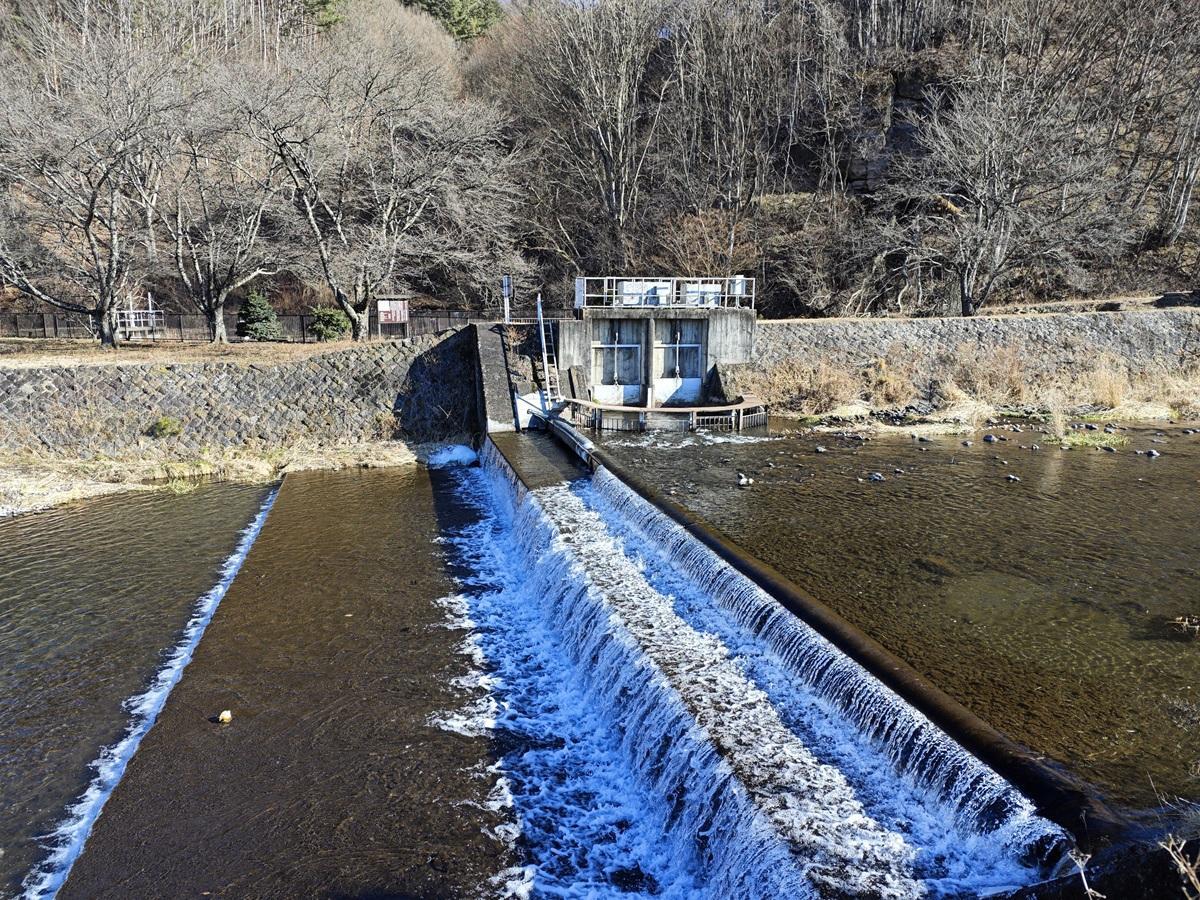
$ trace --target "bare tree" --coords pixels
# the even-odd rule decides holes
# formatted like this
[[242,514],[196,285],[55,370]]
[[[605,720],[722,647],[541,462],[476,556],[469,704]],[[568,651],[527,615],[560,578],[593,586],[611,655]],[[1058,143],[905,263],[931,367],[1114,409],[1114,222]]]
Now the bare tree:
[[495,82],[490,89],[499,93],[530,135],[539,163],[529,183],[541,202],[538,240],[580,269],[594,265],[619,271],[629,258],[643,205],[648,156],[663,104],[663,79],[655,70],[655,56],[662,46],[670,5],[648,0],[529,0],[515,7],[514,15],[497,37],[504,49],[493,57],[489,77]]
[[1048,266],[1066,270],[1087,254],[1100,255],[1120,246],[1109,201],[1111,160],[1097,149],[1092,135],[1065,104],[1035,80],[1001,68],[985,68],[948,97],[931,97],[932,112],[919,123],[919,153],[896,161],[889,185],[878,196],[888,214],[882,221],[883,235],[909,277],[942,272],[953,278],[963,315],[972,315],[1015,273]]
[[153,230],[161,231],[171,249],[174,271],[192,303],[207,318],[213,342],[224,343],[227,339],[223,310],[229,297],[255,280],[278,273],[295,255],[292,250],[290,219],[280,201],[285,169],[277,153],[253,138],[242,114],[246,106],[244,79],[263,78],[263,71],[248,60],[210,68],[206,77],[189,71],[184,89],[189,99],[188,112],[175,123],[176,140],[154,164],[160,174],[140,180],[145,189],[140,196]]
[[[776,127],[775,115],[781,105],[778,93],[787,91],[787,59],[777,52],[779,36],[787,33],[785,12],[753,0],[738,0],[719,6],[699,0],[678,7],[670,37],[671,72],[666,87],[667,100],[663,126],[658,132],[659,154],[655,160],[659,178],[669,186],[671,210],[692,215],[693,231],[698,220],[720,226],[724,248],[713,271],[731,272],[742,223],[757,197],[765,190],[779,156],[775,142],[786,135]],[[675,229],[668,227],[663,237],[670,244]]]
[[135,198],[145,191],[139,180],[146,173],[138,158],[154,152],[166,138],[168,120],[180,101],[171,88],[172,53],[160,46],[138,53],[121,36],[109,31],[92,34],[84,45],[78,32],[44,22],[27,36],[29,51],[3,66],[5,82],[0,89],[0,128],[7,137],[0,147],[0,184],[5,190],[0,227],[0,277],[33,297],[58,308],[89,315],[105,347],[116,344],[115,312],[119,303],[139,289],[144,268],[144,221]]
[[462,271],[482,258],[503,254],[513,198],[508,176],[513,160],[499,143],[502,121],[489,106],[459,99],[449,62],[454,58],[450,39],[425,15],[365,2],[352,9],[318,56],[303,58],[277,78],[263,101],[249,110],[259,140],[278,154],[288,178],[291,201],[306,227],[318,271],[351,322],[354,339],[365,339],[371,303],[382,290],[416,291],[437,279],[438,270]]

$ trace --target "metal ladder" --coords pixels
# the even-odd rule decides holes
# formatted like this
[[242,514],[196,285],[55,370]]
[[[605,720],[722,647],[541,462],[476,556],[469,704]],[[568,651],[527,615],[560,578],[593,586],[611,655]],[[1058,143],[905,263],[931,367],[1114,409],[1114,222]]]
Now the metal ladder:
[[537,318],[541,347],[543,378],[544,378],[543,405],[544,411],[549,411],[547,407],[562,400],[559,375],[553,337],[553,325],[543,315],[541,296],[539,292],[537,299]]

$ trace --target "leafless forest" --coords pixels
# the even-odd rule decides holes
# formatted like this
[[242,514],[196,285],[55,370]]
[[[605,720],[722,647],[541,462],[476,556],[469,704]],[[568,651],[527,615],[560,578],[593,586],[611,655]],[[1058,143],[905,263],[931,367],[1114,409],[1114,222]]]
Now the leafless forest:
[[221,309],[258,287],[282,306],[337,302],[361,336],[369,304],[383,292],[473,309],[495,305],[499,272],[513,272],[525,297],[538,289],[565,303],[572,276],[630,271],[759,276],[767,315],[958,314],[1015,299],[1050,299],[1196,287],[1200,233],[1191,207],[1200,170],[1200,4],[1184,0],[1147,5],[1121,0],[522,0],[425,0],[412,8],[394,0],[0,0],[0,275],[9,305],[50,306],[88,316],[111,339],[114,307],[149,291],[179,309],[205,312],[222,340]]

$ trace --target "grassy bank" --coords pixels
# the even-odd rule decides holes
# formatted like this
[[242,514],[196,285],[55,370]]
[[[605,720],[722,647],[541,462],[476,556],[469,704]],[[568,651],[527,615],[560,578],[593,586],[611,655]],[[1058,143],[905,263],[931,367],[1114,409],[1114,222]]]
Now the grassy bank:
[[858,364],[838,360],[812,363],[792,358],[765,368],[738,367],[732,380],[737,393],[756,395],[769,405],[773,414],[806,418],[866,419],[876,418],[979,427],[989,419],[1006,415],[1041,416],[1053,424],[1067,417],[1092,417],[1139,421],[1200,419],[1200,368],[1155,366],[1136,369],[1114,355],[1104,354],[1083,358],[1069,368],[1052,368],[1010,346],[984,352],[966,344],[934,364],[919,364],[899,347],[886,356]]

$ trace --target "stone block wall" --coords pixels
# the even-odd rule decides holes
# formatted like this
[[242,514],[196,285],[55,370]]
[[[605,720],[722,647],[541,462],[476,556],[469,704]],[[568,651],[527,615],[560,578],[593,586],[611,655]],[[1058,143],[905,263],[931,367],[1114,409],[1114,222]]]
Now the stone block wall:
[[[0,368],[0,450],[79,458],[145,456],[161,458],[189,457],[207,448],[269,450],[273,448],[336,446],[399,435],[414,440],[440,439],[474,429],[476,418],[474,343],[464,331],[336,350],[293,361],[266,364],[212,363],[87,365],[32,368]],[[152,438],[150,427],[163,416],[179,423],[179,434]]]
[[1192,310],[1158,310],[1154,311],[913,319],[830,319],[759,321],[753,364],[760,369],[791,360],[813,365],[821,362],[862,368],[877,359],[899,358],[932,375],[945,361],[964,354],[1015,353],[1034,371],[1063,374],[1086,369],[1105,354],[1136,367],[1159,366],[1172,371],[1200,365],[1200,312]]

